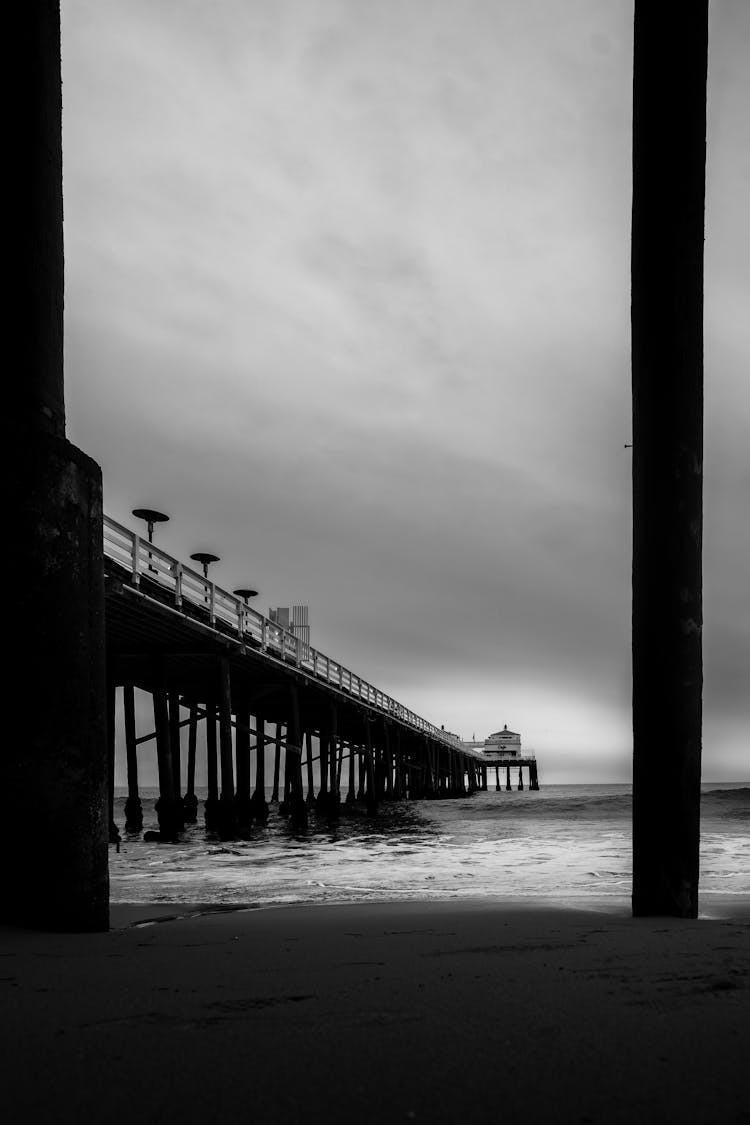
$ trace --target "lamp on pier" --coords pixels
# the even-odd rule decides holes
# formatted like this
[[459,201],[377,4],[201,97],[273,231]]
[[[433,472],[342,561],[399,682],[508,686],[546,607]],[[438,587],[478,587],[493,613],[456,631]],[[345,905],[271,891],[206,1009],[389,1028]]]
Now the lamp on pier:
[[[132,509],[132,515],[139,519],[144,520],[147,524],[147,531],[149,544],[153,544],[153,532],[155,523],[161,523],[168,522],[170,517],[164,513],[153,509],[145,508]],[[149,570],[155,573],[156,569],[151,562],[151,556],[149,553]]]
[[251,597],[257,596],[258,592],[257,590],[250,588],[238,588],[233,591],[234,595],[242,598],[245,604],[247,605]]
[[190,558],[202,564],[204,577],[207,581],[208,577],[208,566],[212,563],[220,561],[220,557],[208,552],[197,552],[190,555]]
[[163,513],[156,510],[145,508],[132,509],[132,515],[147,522],[149,544],[153,542],[153,530],[156,523],[168,522],[170,517]]
[[[208,583],[208,566],[212,563],[220,561],[220,557],[208,552],[197,552],[190,555],[191,559],[201,563],[203,570],[204,580]],[[206,604],[210,606],[211,600],[207,586],[204,598]]]

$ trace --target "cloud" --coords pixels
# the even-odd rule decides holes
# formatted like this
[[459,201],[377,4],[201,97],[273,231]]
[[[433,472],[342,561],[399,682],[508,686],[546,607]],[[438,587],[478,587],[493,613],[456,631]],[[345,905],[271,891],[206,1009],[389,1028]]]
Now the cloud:
[[[253,580],[267,605],[309,600],[314,643],[411,706],[437,707],[451,728],[496,728],[500,703],[551,748],[572,745],[607,749],[612,772],[620,771],[629,692],[630,453],[629,292],[631,10],[620,3],[568,3],[563,21],[556,3],[338,2],[101,4],[63,0],[67,391],[71,437],[103,464],[107,511],[127,523],[131,507],[151,503],[171,513],[161,545],[183,558],[200,546],[222,555],[215,577],[227,587]],[[747,724],[747,494],[747,158],[743,42],[748,22],[744,7],[725,3],[712,7],[712,82],[707,262],[706,705]],[[734,745],[723,722],[720,744]]]

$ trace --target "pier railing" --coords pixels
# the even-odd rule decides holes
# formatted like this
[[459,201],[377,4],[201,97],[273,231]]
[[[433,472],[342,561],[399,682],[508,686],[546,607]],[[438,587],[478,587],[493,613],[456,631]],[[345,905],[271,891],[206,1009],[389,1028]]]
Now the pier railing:
[[446,745],[478,758],[483,756],[465,748],[458,737],[433,725],[335,660],[303,642],[302,638],[283,628],[246,603],[243,599],[223,589],[200,573],[171,556],[148,540],[104,515],[104,554],[127,571],[133,586],[139,589],[143,576],[170,594],[175,608],[183,613],[185,603],[205,613],[210,626],[224,633],[233,633],[241,643],[249,644],[267,655],[289,663],[357,699],[378,711]]

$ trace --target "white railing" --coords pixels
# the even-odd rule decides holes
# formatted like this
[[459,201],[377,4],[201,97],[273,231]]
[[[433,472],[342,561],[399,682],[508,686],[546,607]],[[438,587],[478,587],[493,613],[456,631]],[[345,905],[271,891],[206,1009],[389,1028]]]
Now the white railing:
[[146,578],[170,594],[177,609],[182,611],[185,603],[205,611],[209,626],[232,630],[240,642],[252,644],[268,656],[288,662],[406,725],[470,756],[481,759],[484,755],[465,748],[460,738],[431,724],[336,661],[303,642],[301,638],[283,628],[246,604],[243,599],[224,590],[198,572],[175,559],[136,533],[104,515],[104,554],[126,570],[133,586],[140,587],[142,578]]

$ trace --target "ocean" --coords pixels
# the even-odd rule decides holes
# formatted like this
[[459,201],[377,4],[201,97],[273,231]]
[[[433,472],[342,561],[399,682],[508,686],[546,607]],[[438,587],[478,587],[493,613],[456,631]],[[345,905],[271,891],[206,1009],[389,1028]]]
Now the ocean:
[[[629,901],[631,872],[630,787],[626,785],[549,785],[538,791],[490,791],[459,799],[381,804],[376,818],[368,818],[362,806],[343,807],[339,822],[332,823],[310,811],[309,828],[296,833],[273,805],[266,825],[253,827],[251,839],[226,843],[205,831],[200,806],[198,824],[187,828],[178,844],[159,844],[124,834],[119,854],[110,847],[111,898],[113,902],[270,906],[285,904],[539,896],[554,901],[593,898]],[[750,895],[750,785],[726,784],[703,785],[701,808],[701,910],[710,909],[711,896]],[[157,827],[154,789],[142,792],[145,830]],[[122,832],[126,792],[117,792],[114,816]]]

